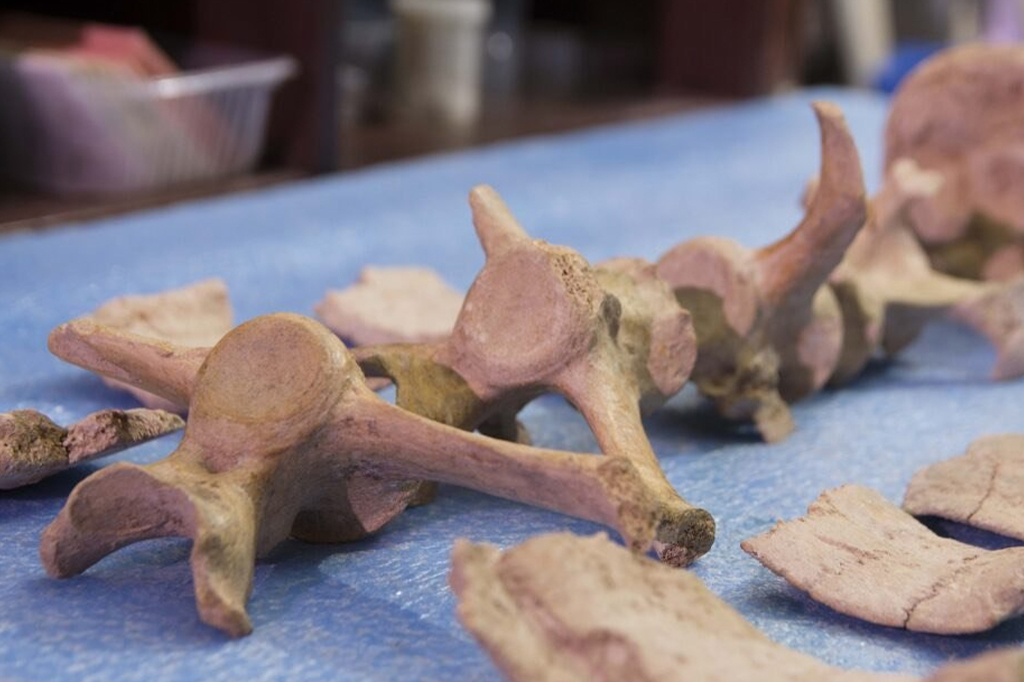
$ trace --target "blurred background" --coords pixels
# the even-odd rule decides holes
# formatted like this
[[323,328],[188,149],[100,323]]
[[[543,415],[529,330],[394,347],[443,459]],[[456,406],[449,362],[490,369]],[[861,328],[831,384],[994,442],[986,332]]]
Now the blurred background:
[[1024,0],[643,0],[631,4],[612,0],[344,0],[6,0],[0,4],[0,232],[91,218],[225,192],[255,189],[314,174],[352,170],[374,164],[518,137],[689,111],[803,87],[831,84],[890,92],[916,63],[945,46],[970,41],[1019,42],[1024,24]]

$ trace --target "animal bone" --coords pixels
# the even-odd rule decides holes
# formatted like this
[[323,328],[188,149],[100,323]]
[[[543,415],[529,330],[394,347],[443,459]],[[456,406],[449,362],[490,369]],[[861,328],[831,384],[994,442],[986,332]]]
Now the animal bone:
[[[999,380],[1024,375],[1024,280],[1007,283],[983,283],[951,276],[935,270],[906,222],[906,206],[912,197],[934,191],[935,185],[911,162],[895,164],[883,190],[873,199],[867,222],[829,279],[843,313],[843,337],[842,352],[830,379],[832,384],[843,384],[858,375],[870,358],[881,350],[891,357],[911,343],[931,319],[948,312],[989,338],[1000,353],[992,375]],[[815,190],[812,185],[805,194],[805,202],[812,198]]]
[[990,551],[938,536],[874,491],[854,484],[824,492],[809,508],[806,516],[790,522],[781,522],[768,532],[742,542],[743,549],[812,598],[844,614],[878,624],[937,634],[965,634],[985,631],[1024,611],[1024,548],[1019,547]]
[[[487,438],[425,419],[384,402],[367,388],[360,370],[341,341],[316,321],[288,313],[254,319],[234,329],[211,350],[190,388],[190,417],[183,441],[167,459],[145,466],[120,463],[105,468],[81,482],[41,538],[41,554],[48,573],[59,578],[77,574],[119,547],[147,538],[174,535],[193,538],[192,567],[199,618],[235,637],[252,631],[244,605],[251,587],[254,562],[288,536],[319,542],[350,541],[374,532],[406,508],[416,478],[451,483],[610,525],[638,552],[647,549],[667,524],[676,522],[680,511],[630,460],[541,449]],[[160,366],[138,363],[129,355],[122,375],[137,372],[132,383],[154,390],[169,386],[171,396],[183,382],[164,382]],[[706,512],[686,508],[683,513],[707,517]],[[57,329],[56,338],[66,338],[66,329]]]
[[972,45],[949,49],[926,61],[902,82],[893,99],[886,130],[885,166],[888,170],[901,161],[911,160],[940,178],[939,191],[915,198],[909,207],[910,222],[917,235],[935,251],[936,262],[956,269],[949,272],[975,278],[986,268],[985,261],[1008,245],[1018,248],[1024,237],[1024,206],[1020,189],[1024,184],[1024,134],[1021,126],[1024,103],[1024,50],[1018,46]]
[[421,267],[364,267],[355,285],[339,291],[328,291],[324,298],[316,307],[316,315],[328,328],[353,345],[426,342],[440,341],[450,333],[462,304],[463,296],[449,285],[432,269]]
[[673,513],[659,530],[656,548],[663,561],[685,566],[706,552],[713,542],[714,524],[710,515],[684,501],[665,478],[641,423],[641,409],[655,408],[681,389],[694,362],[695,344],[689,314],[678,306],[667,286],[656,277],[653,266],[640,260],[620,259],[593,269],[576,251],[529,238],[493,189],[477,186],[470,195],[474,224],[486,254],[486,263],[469,290],[451,336],[441,343],[364,347],[353,352],[368,375],[389,377],[398,385],[397,404],[419,415],[464,429],[476,429],[513,439],[517,433],[514,415],[535,396],[552,391],[565,396],[585,416],[604,455],[629,459]]
[[114,453],[183,428],[185,423],[180,417],[166,412],[143,409],[123,410],[106,410],[94,413],[64,429],[36,410],[18,410],[8,413],[0,413],[0,490],[12,489],[31,484],[72,466]]
[[[119,297],[104,304],[86,318],[104,326],[186,347],[212,347],[232,326],[232,314],[227,288],[221,279],[209,279],[181,288],[152,295]],[[180,404],[115,380],[104,379],[109,386],[126,390],[148,407],[172,411],[180,409]]]
[[[458,616],[467,630],[483,645],[505,677],[512,682],[589,682],[593,680],[634,680],[638,682],[688,682],[692,680],[757,680],[765,682],[829,681],[842,682],[910,682],[911,676],[841,670],[772,642],[711,591],[695,576],[628,553],[601,535],[585,538],[564,533],[539,536],[501,553],[496,547],[459,540],[453,549],[450,582],[458,598]],[[991,653],[943,668],[927,682],[1021,682],[1022,649]]]
[[1005,434],[984,437],[972,443],[964,455],[928,466],[916,473],[909,485],[903,504],[904,510],[915,515],[934,515],[1008,536],[1024,540],[1024,435]]
[[[665,478],[640,422],[640,408],[655,408],[683,386],[694,360],[693,334],[688,314],[677,305],[668,289],[642,261],[622,259],[593,270],[576,251],[529,239],[492,188],[479,187],[470,195],[476,227],[489,258],[471,288],[451,338],[441,343],[357,347],[353,352],[365,373],[396,380],[398,406],[435,421],[512,440],[523,440],[523,431],[514,418],[524,404],[538,395],[552,390],[568,397],[586,417],[605,455],[630,459],[665,508],[654,546],[665,561],[684,566],[707,552],[714,540],[714,521],[708,513],[685,502]],[[143,387],[184,403],[204,351],[155,346],[144,339],[117,334],[76,321],[55,330],[50,339],[50,351],[67,361],[125,381],[146,382]],[[422,503],[431,493],[422,483],[408,488],[409,503]]]
[[823,286],[866,218],[865,190],[857,150],[838,107],[824,102],[813,105],[821,128],[822,161],[821,186],[803,220],[785,239],[754,252],[725,238],[707,237],[694,239],[671,248],[658,262],[657,274],[671,285],[681,305],[693,314],[699,345],[692,378],[702,393],[714,400],[720,412],[735,419],[752,418],[766,441],[782,440],[794,427],[787,404],[815,392],[825,384],[838,361],[842,342],[841,310],[830,288]]

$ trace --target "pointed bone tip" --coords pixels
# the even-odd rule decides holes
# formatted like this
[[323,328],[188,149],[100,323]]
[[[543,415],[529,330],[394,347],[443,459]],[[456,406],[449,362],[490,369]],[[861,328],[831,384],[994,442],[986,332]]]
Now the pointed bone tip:
[[469,199],[474,227],[486,254],[493,255],[508,250],[513,243],[529,240],[528,235],[518,223],[507,205],[495,189],[487,185],[479,185],[470,192]]
[[481,204],[481,203],[501,200],[496,190],[491,186],[487,184],[481,184],[473,187],[469,194],[469,200],[471,205]]
[[830,120],[831,121],[845,123],[845,118],[842,109],[836,104],[830,101],[818,100],[811,103],[811,106],[815,114],[820,121]]

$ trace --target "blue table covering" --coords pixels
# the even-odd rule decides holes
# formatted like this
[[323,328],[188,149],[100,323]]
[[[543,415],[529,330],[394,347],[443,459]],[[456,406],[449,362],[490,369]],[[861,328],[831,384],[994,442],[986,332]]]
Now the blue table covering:
[[[702,234],[724,234],[755,247],[785,234],[799,220],[798,195],[819,163],[818,134],[808,103],[823,97],[842,105],[860,146],[870,190],[877,186],[886,100],[863,92],[828,90],[799,93],[725,109],[507,144],[54,230],[0,238],[0,411],[35,407],[63,424],[105,407],[131,407],[132,399],[48,355],[45,338],[52,327],[120,294],[152,292],[216,275],[228,281],[238,321],[274,311],[308,312],[327,288],[347,285],[363,264],[427,264],[464,289],[483,262],[464,199],[471,185],[494,184],[533,236],[575,247],[593,262],[620,254],[655,258],[676,242]],[[546,531],[596,532],[591,524],[446,486],[433,505],[408,511],[371,539],[342,547],[287,543],[258,565],[249,609],[256,632],[235,642],[197,621],[185,540],[149,541],[120,551],[78,577],[60,582],[46,577],[37,558],[38,537],[76,482],[103,464],[96,462],[22,491],[0,493],[0,680],[94,680],[494,680],[499,675],[457,620],[447,581],[450,547],[458,536],[509,546]],[[713,589],[775,640],[840,666],[923,673],[952,658],[1024,641],[1024,619],[972,638],[928,636],[861,623],[812,602],[740,551],[739,542],[782,519],[798,516],[822,489],[850,482],[869,485],[898,503],[912,473],[927,463],[960,453],[976,436],[1024,429],[1024,382],[991,384],[986,377],[994,355],[981,339],[952,325],[938,325],[893,363],[872,365],[857,384],[804,401],[794,408],[799,430],[781,445],[763,445],[748,430],[724,424],[688,389],[648,422],[649,433],[669,479],[688,499],[709,509],[718,520],[718,543],[694,569]],[[597,447],[580,417],[559,398],[544,398],[528,408],[524,417],[538,444],[589,452]],[[170,452],[178,441],[170,436],[108,460],[152,461]],[[1010,542],[946,524],[938,530],[993,548]]]

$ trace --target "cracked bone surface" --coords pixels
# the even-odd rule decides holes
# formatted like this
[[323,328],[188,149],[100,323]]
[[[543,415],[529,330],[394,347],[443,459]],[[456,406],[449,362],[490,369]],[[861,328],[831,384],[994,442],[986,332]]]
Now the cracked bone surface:
[[[102,305],[85,318],[98,324],[141,336],[188,347],[211,347],[232,328],[232,313],[226,284],[220,279],[208,279],[181,288],[150,295],[135,295],[116,298]],[[128,391],[147,407],[172,411],[180,410],[181,405],[117,380],[105,378],[107,385]]]
[[[351,541],[371,534],[405,509],[417,479],[447,482],[602,523],[616,529],[633,550],[649,549],[657,533],[680,512],[629,459],[534,448],[473,434],[420,417],[386,403],[368,389],[359,368],[341,341],[317,321],[288,313],[257,318],[234,329],[215,346],[188,387],[190,416],[182,444],[166,459],[143,467],[119,462],[82,480],[42,537],[40,551],[47,572],[60,578],[80,573],[111,552],[136,541],[165,535],[193,538],[191,563],[199,618],[235,637],[252,630],[244,605],[252,584],[255,557],[264,555],[288,536],[319,542]],[[114,353],[103,360],[111,367],[125,359],[121,371],[148,389],[166,388],[172,396],[184,383],[164,380],[159,363],[148,365]],[[181,369],[172,356],[168,366],[173,374]],[[59,327],[54,333],[59,339],[67,330]]]
[[902,507],[911,514],[938,516],[1024,541],[1024,434],[1003,434],[983,437],[972,443],[964,455],[930,465],[917,472],[909,483]]
[[[585,538],[565,533],[540,536],[503,552],[492,546],[458,541],[453,551],[450,581],[458,599],[458,615],[465,628],[482,644],[506,678],[513,682],[589,682],[593,680],[634,680],[638,682],[660,682],[712,680],[775,682],[909,682],[915,678],[905,675],[842,670],[771,641],[689,572],[675,570],[630,553],[601,535]],[[1019,649],[990,653],[943,668],[926,682],[1020,682],[1024,653]]]
[[806,516],[792,521],[778,523],[771,531],[742,542],[742,548],[778,575],[816,600],[839,612],[877,624],[936,634],[965,634],[983,632],[1024,611],[1024,546],[990,551],[939,536],[871,489],[852,484],[824,492],[809,508]]
[[857,150],[839,108],[821,101],[813,106],[821,129],[821,184],[802,222],[786,238],[758,250],[750,250],[729,239],[714,237],[697,238],[678,245],[662,256],[657,265],[657,274],[672,287],[681,305],[692,313],[699,343],[697,359],[692,378],[702,393],[715,401],[720,412],[730,418],[753,420],[766,441],[779,441],[794,429],[788,404],[819,390],[831,375],[839,359],[842,341],[841,311],[832,290],[824,285],[866,219],[865,189]]
[[[947,275],[934,269],[925,251],[913,234],[906,220],[906,207],[910,198],[934,191],[935,186],[914,163],[909,161],[890,168],[885,187],[872,201],[868,220],[828,280],[842,309],[843,323],[842,353],[830,379],[832,384],[842,384],[857,376],[870,359],[881,351],[890,356],[896,354],[916,339],[928,322],[947,312],[988,338],[999,353],[992,374],[995,379],[1016,378],[1024,373],[1024,281],[984,283]],[[813,183],[805,194],[805,203],[814,199]]]
[[913,230],[928,245],[941,269],[964,276],[979,277],[992,264],[1005,270],[1009,259],[1016,274],[1024,273],[1021,251],[1024,235],[1024,115],[1024,47],[980,44],[950,48],[921,64],[901,84],[893,97],[885,134],[885,166],[888,171],[893,165],[910,159],[939,178],[939,191],[915,198],[908,207]]
[[357,281],[346,289],[328,291],[322,301],[315,307],[317,317],[329,328],[352,345],[428,342],[439,341],[449,336],[463,303],[463,295],[448,284],[433,270],[423,267],[368,267],[363,268]]
[[492,187],[480,186],[469,194],[474,224],[487,260],[470,288],[450,338],[440,343],[362,347],[352,351],[368,375],[391,377],[397,385],[397,404],[424,417],[469,430],[476,429],[514,440],[518,431],[514,415],[528,402],[542,393],[555,392],[564,396],[583,414],[605,456],[629,460],[671,513],[664,518],[654,545],[662,559],[674,565],[686,565],[709,550],[715,536],[712,516],[686,502],[666,479],[642,426],[641,410],[655,408],[682,388],[694,363],[696,344],[689,314],[677,304],[670,289],[656,276],[653,265],[637,259],[618,259],[594,268],[576,251],[530,238]]
[[176,415],[162,411],[141,409],[127,410],[105,410],[91,414],[66,428],[61,427],[44,415],[34,410],[18,410],[8,413],[0,413],[0,490],[8,490],[35,483],[49,476],[81,463],[109,455],[183,428],[185,422]]

